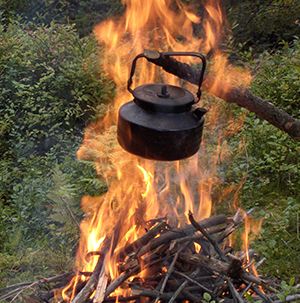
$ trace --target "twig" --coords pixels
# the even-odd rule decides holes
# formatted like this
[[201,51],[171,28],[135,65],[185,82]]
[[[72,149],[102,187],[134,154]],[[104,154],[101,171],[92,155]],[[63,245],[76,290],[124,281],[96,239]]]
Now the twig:
[[[118,299],[119,302],[126,302],[131,301],[140,302],[138,301],[141,297],[152,298],[156,298],[159,292],[156,290],[151,290],[140,288],[140,292],[136,295],[125,297],[121,296],[115,297],[116,296],[105,298],[106,299],[102,302],[104,303],[108,303],[111,302],[115,303]],[[172,296],[174,294],[170,293],[165,293],[161,295],[161,299],[165,300],[169,300]]]
[[179,254],[181,250],[175,254],[175,255],[169,268],[168,269],[167,273],[164,278],[163,281],[162,285],[159,292],[159,296],[155,299],[154,303],[157,303],[159,301],[160,297],[161,294],[163,293],[168,280],[174,269],[175,264],[178,258]]
[[103,245],[102,250],[101,248],[102,254],[98,260],[92,275],[84,287],[76,296],[73,300],[72,303],[82,303],[86,301],[90,296],[95,289],[97,284],[98,278],[99,275],[102,269],[104,262],[105,256],[109,249],[111,241],[110,239],[107,239]]
[[265,256],[264,258],[263,258],[255,264],[255,267],[256,269],[262,265],[266,260]]
[[5,288],[0,289],[0,294],[3,293],[9,292],[10,291],[23,287],[25,287],[33,283],[34,282],[21,282],[23,283],[19,283],[12,285],[11,285]]
[[246,217],[252,213],[255,209],[256,208],[252,208],[246,212],[241,209],[238,209],[234,216],[233,216],[231,225],[228,226],[225,230],[218,238],[217,242],[220,243],[222,242],[240,226],[244,221]]
[[126,272],[124,272],[118,277],[110,283],[106,290],[105,294],[105,298],[106,298],[116,289],[124,282],[130,277],[137,274],[143,269],[143,270],[153,265],[163,261],[164,260],[160,258],[155,260],[154,260],[144,264],[142,269],[140,265],[138,265],[132,269]]
[[[180,229],[168,231],[163,234],[162,234],[157,238],[155,238],[149,242],[149,243],[142,247],[140,251],[138,252],[137,256],[140,257],[147,253],[147,252],[152,251],[156,248],[163,244],[168,243],[173,240],[174,240],[193,234],[194,230],[194,226],[190,225],[181,229]],[[199,222],[199,224],[205,228],[209,227],[226,223],[227,219],[227,217],[223,215],[220,215],[212,217],[205,219]]]
[[158,234],[162,231],[161,230],[165,229],[167,225],[166,222],[160,222],[149,230],[148,231],[147,233],[132,243],[123,248],[118,252],[117,253],[116,259],[119,260],[124,258],[128,255],[134,251],[138,251],[139,249],[145,245]]
[[75,224],[78,228],[79,229],[80,229],[80,225],[77,220],[74,214],[66,200],[63,198],[61,198],[61,202],[62,200],[67,210],[67,214],[68,212],[69,214],[71,217],[71,218]]
[[200,225],[200,224],[196,222],[193,216],[192,212],[189,212],[189,219],[191,223],[195,228],[196,229],[200,231],[207,240],[211,243],[215,250],[218,254],[221,259],[222,260],[226,262],[227,260],[226,256],[224,254],[220,248],[217,243],[207,232],[204,227]]
[[243,291],[242,290],[241,297],[244,297],[245,295],[252,286],[253,285],[253,281],[252,283],[251,281]]
[[196,285],[200,288],[206,292],[210,294],[212,294],[212,290],[209,289],[197,281],[193,279],[187,275],[181,272],[175,270],[174,273],[180,276],[181,276],[190,282]]
[[108,278],[106,274],[105,269],[103,266],[102,269],[99,275],[98,281],[95,294],[93,301],[93,303],[102,303],[104,299],[104,296],[108,281]]
[[232,279],[226,278],[227,284],[228,282],[229,289],[235,301],[235,302],[239,303],[243,303],[245,302],[238,292],[235,288],[231,280]]
[[276,292],[276,289],[275,289],[271,286],[264,280],[251,274],[247,272],[243,271],[241,274],[241,278],[244,280],[249,281],[247,282],[252,282],[258,285],[263,285],[264,287],[265,288],[273,292]]
[[175,292],[173,296],[171,298],[168,303],[173,303],[183,290],[187,284],[188,282],[187,280],[183,282]]
[[270,303],[274,302],[272,300],[261,291],[260,292],[259,288],[253,285],[252,284],[251,288],[258,296],[264,300],[264,302]]
[[[159,293],[161,294],[163,293],[166,286],[167,282],[174,270],[175,265],[177,261],[179,255],[185,248],[191,244],[191,243],[190,239],[185,245],[181,246],[181,247],[176,253],[169,268],[168,269],[166,276],[165,276]],[[156,303],[158,302],[160,297],[157,297],[154,303]]]
[[0,296],[0,301],[2,301],[8,299],[12,297],[16,297],[13,300],[21,294],[24,290],[35,287],[42,284],[50,283],[54,283],[63,280],[68,281],[74,273],[72,272],[62,274],[58,275],[48,278],[43,278],[36,281],[20,283],[6,287],[7,288],[0,289],[0,293],[4,293],[4,294]]

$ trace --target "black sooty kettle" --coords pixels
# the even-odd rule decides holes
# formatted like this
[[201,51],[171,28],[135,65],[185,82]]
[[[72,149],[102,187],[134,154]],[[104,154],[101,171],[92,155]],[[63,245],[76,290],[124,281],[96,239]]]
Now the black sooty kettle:
[[[146,51],[133,59],[130,76],[128,82],[128,90],[134,97],[133,101],[127,103],[121,106],[119,110],[117,133],[118,143],[127,151],[141,157],[154,160],[169,161],[179,160],[185,158],[190,157],[198,151],[201,141],[204,122],[204,115],[207,111],[202,108],[192,108],[199,101],[201,94],[201,87],[206,66],[206,60],[203,54],[192,52],[165,52],[161,53],[154,51]],[[197,98],[189,91],[181,87],[167,84],[145,84],[138,87],[133,90],[131,86],[138,58],[156,59],[162,56],[194,56],[202,59],[202,65],[198,87]]]

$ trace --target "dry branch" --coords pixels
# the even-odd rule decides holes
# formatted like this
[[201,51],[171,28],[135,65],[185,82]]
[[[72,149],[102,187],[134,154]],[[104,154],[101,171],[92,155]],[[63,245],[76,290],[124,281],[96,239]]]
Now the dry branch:
[[76,296],[72,302],[73,303],[82,303],[86,301],[91,295],[96,288],[98,281],[99,276],[102,270],[105,258],[105,255],[108,251],[110,244],[111,240],[107,239],[104,244],[99,257],[95,268],[90,278],[86,284],[83,288]]
[[[233,87],[226,79],[222,79],[220,82],[229,89],[224,90],[220,89],[218,91],[214,91],[214,95],[230,103],[234,103],[256,114],[260,118],[266,120],[274,126],[290,135],[294,140],[300,140],[300,121],[294,118],[284,111],[276,107],[270,102],[252,94],[249,89],[241,87]],[[189,65],[178,61],[169,57],[161,55],[159,58],[148,58],[149,61],[161,67],[166,71],[193,84],[198,85],[199,81],[200,72]],[[215,77],[209,74],[205,76],[205,80],[202,87],[207,91],[210,92],[214,82]],[[145,55],[147,56],[148,52],[146,50]]]
[[22,292],[30,288],[32,288],[40,286],[44,284],[56,283],[63,282],[68,282],[72,277],[74,273],[72,272],[67,272],[69,273],[65,273],[51,277],[47,278],[43,278],[36,281],[30,282],[25,282],[12,285],[5,288],[0,289],[0,302],[12,298],[17,299],[15,298],[22,294]]
[[215,250],[218,254],[220,256],[221,260],[226,261],[226,258],[223,252],[218,245],[217,241],[214,240],[209,234],[206,230],[206,229],[196,222],[194,218],[192,213],[190,211],[189,214],[189,219],[191,223],[195,228],[195,229],[200,231],[207,240],[211,243]]

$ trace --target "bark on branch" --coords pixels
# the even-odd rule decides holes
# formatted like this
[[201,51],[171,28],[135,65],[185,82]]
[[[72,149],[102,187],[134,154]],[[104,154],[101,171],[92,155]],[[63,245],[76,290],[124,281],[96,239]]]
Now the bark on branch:
[[[226,85],[230,87],[226,91],[218,90],[214,95],[228,102],[233,103],[245,108],[254,113],[260,118],[266,120],[274,126],[290,135],[294,140],[300,140],[300,121],[294,118],[284,111],[278,108],[268,101],[262,99],[252,94],[247,88],[237,87],[233,87],[230,85]],[[198,84],[200,75],[199,71],[186,64],[169,57],[161,55],[159,58],[148,58],[149,61],[163,68],[167,72],[172,74],[193,84]],[[203,85],[204,90],[210,91],[214,82],[214,79],[212,75],[208,74],[205,78]],[[228,84],[224,78],[221,83]]]

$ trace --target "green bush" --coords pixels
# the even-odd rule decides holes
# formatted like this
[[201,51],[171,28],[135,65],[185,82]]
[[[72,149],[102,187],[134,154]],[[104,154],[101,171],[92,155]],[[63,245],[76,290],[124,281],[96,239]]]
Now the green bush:
[[80,39],[72,27],[52,24],[52,27],[40,27],[36,29],[24,28],[18,24],[12,24],[5,33],[0,26],[1,43],[0,48],[0,63],[2,76],[0,80],[0,110],[2,119],[1,124],[2,133],[8,135],[8,140],[12,140],[18,152],[22,152],[22,156],[26,156],[34,151],[42,154],[52,148],[59,142],[72,142],[72,135],[78,135],[96,106],[100,103],[109,99],[113,85],[105,79],[99,69],[96,50],[96,42],[90,38]]
[[[292,275],[299,276],[300,260],[298,256],[300,247],[300,241],[297,235],[297,229],[299,225],[300,207],[300,144],[278,129],[266,122],[259,119],[253,114],[248,114],[242,131],[231,140],[231,146],[235,151],[242,140],[245,144],[241,153],[236,154],[235,160],[227,170],[228,182],[235,182],[245,176],[246,180],[241,192],[241,202],[243,207],[247,209],[256,206],[259,215],[265,219],[260,237],[256,242],[255,246],[267,259],[263,271],[275,275],[288,278]],[[259,69],[254,78],[251,89],[255,94],[270,101],[280,108],[299,118],[300,110],[300,40],[295,40],[291,48],[286,43],[281,50],[273,54],[265,53],[259,58]]]
[[287,42],[281,42],[282,49],[276,53],[265,52],[260,59],[261,64],[258,75],[256,76],[252,85],[252,89],[254,93],[259,95],[264,98],[272,101],[277,106],[288,112],[296,118],[300,118],[300,89],[299,91],[300,83],[300,39],[293,40],[293,45],[291,48]]
[[[2,156],[0,162],[0,248],[5,259],[21,263],[28,250],[32,252],[48,250],[50,242],[54,254],[67,254],[66,263],[75,250],[79,232],[78,227],[81,214],[79,207],[82,194],[99,194],[106,190],[105,184],[96,178],[95,171],[91,164],[77,161],[74,155],[82,140],[84,127],[97,113],[97,108],[102,106],[113,98],[113,83],[107,79],[100,69],[100,51],[93,37],[80,38],[72,26],[53,24],[49,27],[45,26],[36,27],[30,24],[24,25],[14,22],[7,28],[0,27],[0,150]],[[29,272],[38,274],[38,262]],[[30,268],[30,258],[24,258],[24,264]],[[40,259],[44,263],[41,269],[47,267],[47,259]]]
[[245,49],[251,47],[257,51],[262,52],[267,48],[271,49],[275,47],[277,48],[282,40],[288,41],[292,41],[296,35],[300,35],[299,17],[300,15],[300,2],[297,0],[271,0],[267,1],[253,0],[240,1],[234,0],[226,0],[224,1],[229,21],[232,27],[232,32],[235,42],[243,44]]
[[54,0],[39,0],[31,1],[9,0],[0,0],[0,15],[2,15],[2,24],[8,24],[11,19],[18,17],[27,22],[29,21],[37,24],[49,24],[54,21],[58,23],[63,23],[65,24],[70,23],[75,24],[78,33],[82,36],[90,34],[95,25],[104,19],[121,11],[122,8],[120,0],[86,0],[82,1]]

